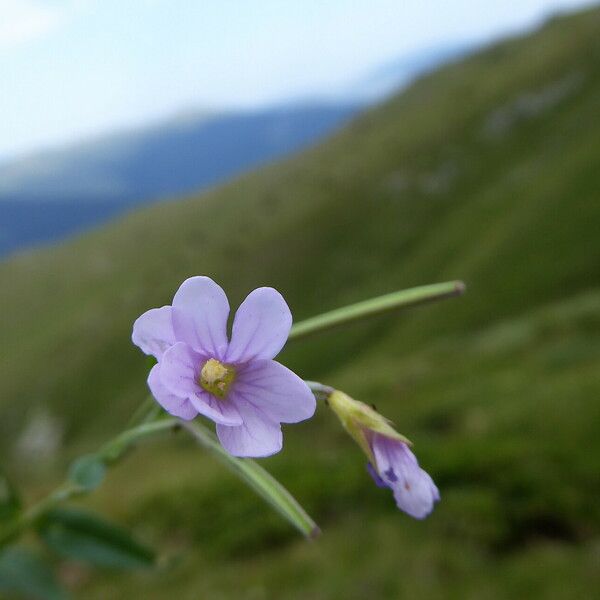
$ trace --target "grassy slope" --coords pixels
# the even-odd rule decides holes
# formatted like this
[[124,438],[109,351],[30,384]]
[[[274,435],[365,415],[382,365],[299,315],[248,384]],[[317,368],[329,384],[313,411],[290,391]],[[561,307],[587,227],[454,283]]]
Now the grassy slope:
[[[233,305],[257,284],[274,284],[288,299],[297,318],[390,289],[458,277],[469,282],[467,298],[414,312],[399,319],[387,318],[296,344],[281,358],[309,378],[321,378],[375,404],[415,441],[422,461],[440,485],[444,500],[431,519],[417,524],[396,513],[389,497],[373,487],[362,470],[361,458],[325,411],[309,424],[288,428],[285,453],[267,462],[318,517],[327,532],[322,543],[307,545],[182,441],[142,452],[119,469],[95,502],[183,558],[172,573],[83,581],[84,597],[230,597],[352,598],[414,596],[491,598],[529,594],[578,598],[598,582],[598,553],[600,442],[597,435],[600,349],[599,224],[600,145],[600,11],[553,21],[539,34],[508,42],[421,80],[407,92],[361,118],[329,142],[294,159],[243,178],[206,195],[139,213],[95,234],[41,254],[25,255],[0,267],[0,333],[4,349],[0,358],[1,440],[6,450],[32,407],[47,405],[65,421],[67,455],[118,429],[142,396],[146,363],[127,342],[132,321],[144,308],[167,303],[180,280],[193,273],[212,274],[230,293]],[[302,449],[308,435],[312,441],[310,453]]]

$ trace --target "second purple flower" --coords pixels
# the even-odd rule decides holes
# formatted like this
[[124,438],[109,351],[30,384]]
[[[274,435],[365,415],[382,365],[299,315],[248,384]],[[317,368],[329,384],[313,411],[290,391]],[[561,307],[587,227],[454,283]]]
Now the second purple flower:
[[274,359],[286,342],[291,328],[292,316],[284,298],[273,288],[259,288],[250,293],[236,312],[230,341],[227,334],[227,324],[230,308],[225,292],[210,278],[199,276],[185,280],[174,296],[172,305],[149,310],[134,322],[132,340],[142,351],[155,357],[158,361],[149,374],[148,384],[155,399],[172,415],[189,420],[201,414],[215,421],[220,442],[232,455],[252,457],[269,456],[282,449],[281,423],[295,423],[309,418],[315,413],[316,403],[314,396],[304,381]]

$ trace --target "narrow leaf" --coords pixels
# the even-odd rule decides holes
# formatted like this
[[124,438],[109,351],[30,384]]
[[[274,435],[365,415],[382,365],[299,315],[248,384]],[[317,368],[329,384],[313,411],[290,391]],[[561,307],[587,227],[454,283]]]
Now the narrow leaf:
[[182,427],[191,433],[198,443],[210,452],[228,468],[248,485],[274,509],[297,529],[307,537],[314,538],[319,535],[320,530],[316,524],[295,499],[281,484],[256,462],[250,459],[243,459],[232,456],[222,447],[212,432],[197,421],[181,421]]
[[44,542],[59,555],[87,562],[95,566],[124,569],[132,569],[152,566],[155,561],[155,555],[153,551],[133,538],[128,531],[91,513],[80,510],[60,508],[48,513],[40,524],[38,531]]

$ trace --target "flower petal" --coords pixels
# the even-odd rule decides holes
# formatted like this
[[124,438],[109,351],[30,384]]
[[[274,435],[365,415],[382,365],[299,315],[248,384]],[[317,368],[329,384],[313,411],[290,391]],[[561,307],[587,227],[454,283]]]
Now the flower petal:
[[161,382],[168,391],[177,396],[187,398],[198,412],[218,423],[229,425],[239,425],[243,422],[235,404],[227,399],[223,400],[218,400],[205,391],[197,382],[199,372],[206,359],[183,342],[178,342],[166,351],[161,361],[160,376]]
[[280,352],[288,338],[292,323],[292,317],[289,308],[280,293],[273,288],[263,287],[252,291],[240,306],[236,313],[232,330],[232,337],[226,357],[226,361],[230,363],[241,363],[259,359],[272,359]]
[[295,423],[312,417],[316,409],[316,399],[304,381],[293,372],[276,361],[268,360],[259,360],[251,363],[239,370],[235,381],[230,392],[237,404],[247,403],[258,409],[270,419],[277,422]]
[[231,427],[218,424],[216,428],[218,437],[222,445],[230,454],[240,457],[263,457],[272,455],[280,451],[283,443],[281,427],[277,422],[271,420],[258,410],[246,403],[240,403],[238,407],[243,420],[243,426]]
[[233,426],[240,426],[243,422],[238,409],[234,403],[227,399],[218,399],[199,387],[193,396],[189,398],[191,403],[199,413],[222,425]]
[[432,510],[435,503],[440,498],[438,490],[430,476],[420,467],[416,458],[408,446],[404,442],[381,435],[373,432],[371,439],[371,445],[375,457],[378,474],[384,483],[393,490],[395,500],[399,508],[415,518],[421,519],[427,516]]
[[416,519],[422,519],[430,514],[436,501],[440,499],[439,491],[430,476],[423,469],[419,469],[419,473],[414,473],[412,477],[406,479],[402,485],[398,485],[393,488],[394,497],[399,508]]
[[380,488],[388,488],[388,486],[379,475],[375,469],[369,461],[367,464],[367,470],[376,485]]
[[160,376],[160,365],[156,364],[151,370],[148,377],[148,385],[152,394],[159,404],[170,414],[185,420],[190,420],[197,416],[197,411],[188,399],[179,397],[168,391],[162,383]]
[[133,326],[132,341],[137,346],[146,354],[155,356],[159,361],[165,350],[175,343],[175,335],[172,323],[171,306],[164,306],[161,308],[157,308],[149,310],[143,314],[135,321]]
[[197,382],[198,375],[201,367],[205,359],[202,355],[193,350],[190,346],[183,342],[177,342],[165,352],[160,363],[161,367],[160,371],[160,375],[162,383],[170,392],[178,396],[187,398],[194,396],[196,389],[201,389]]
[[226,327],[229,313],[229,303],[223,290],[211,279],[202,275],[185,280],[176,293],[173,300],[173,326],[177,340],[185,342],[195,350],[209,358],[213,357],[219,359],[223,356],[227,349],[228,343]]

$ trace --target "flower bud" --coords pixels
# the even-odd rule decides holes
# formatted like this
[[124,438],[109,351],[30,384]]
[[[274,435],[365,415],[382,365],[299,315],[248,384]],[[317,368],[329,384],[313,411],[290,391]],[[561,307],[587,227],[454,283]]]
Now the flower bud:
[[346,431],[351,435],[368,457],[370,462],[374,464],[374,455],[368,439],[370,432],[375,432],[409,445],[413,445],[407,438],[395,431],[387,419],[370,406],[362,402],[355,400],[343,392],[334,390],[327,399],[330,407],[337,415]]
[[369,460],[367,467],[376,484],[381,487],[386,487],[392,490],[398,508],[415,518],[422,519],[432,511],[434,505],[440,498],[439,491],[430,476],[421,468],[415,456],[410,449],[411,442],[393,429],[389,421],[374,409],[364,403],[357,401],[340,391],[333,391],[328,399],[329,406],[336,414],[346,430],[355,440],[366,454]]

